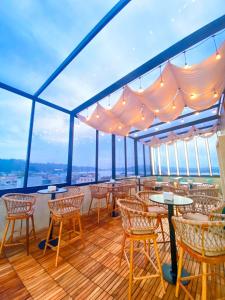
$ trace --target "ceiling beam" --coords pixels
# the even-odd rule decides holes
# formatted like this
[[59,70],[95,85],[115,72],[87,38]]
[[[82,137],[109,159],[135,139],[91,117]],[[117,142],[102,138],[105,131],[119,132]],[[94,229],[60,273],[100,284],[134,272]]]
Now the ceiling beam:
[[213,115],[215,116],[211,116],[204,118],[193,121],[183,124],[178,125],[168,128],[155,132],[150,133],[134,138],[137,140],[143,139],[148,137],[152,137],[153,136],[158,135],[172,131],[177,130],[191,126],[195,126],[195,125],[219,119],[219,116],[217,115]]
[[213,21],[194,32],[165,50],[131,72],[103,90],[88,100],[84,102],[73,110],[71,112],[75,115],[104,98],[121,88],[132,81],[167,61],[180,53],[198,43],[219,31],[225,28],[225,14],[219,18]]
[[0,83],[0,88],[1,88],[8,91],[18,95],[26,98],[30,100],[33,100],[44,105],[60,111],[68,114],[72,113],[68,110],[62,107],[52,103],[40,98],[30,94],[21,90],[10,86],[1,82]]
[[132,0],[120,0],[95,26],[83,39],[77,46],[59,66],[42,85],[35,93],[34,96],[39,96],[56,78],[74,59],[92,40],[116,15]]

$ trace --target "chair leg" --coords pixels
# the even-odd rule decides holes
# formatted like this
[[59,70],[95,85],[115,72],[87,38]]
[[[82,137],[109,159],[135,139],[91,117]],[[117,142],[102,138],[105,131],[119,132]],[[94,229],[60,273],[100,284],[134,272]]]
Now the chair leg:
[[159,217],[159,221],[162,235],[163,241],[163,243],[165,243],[165,239],[163,226],[161,217]]
[[15,225],[15,220],[12,220],[12,225],[10,237],[9,240],[11,244],[13,242],[13,238]]
[[0,254],[1,256],[2,252],[6,239],[10,223],[11,223],[11,220],[8,220],[5,226],[5,229],[3,234],[2,239],[0,250]]
[[79,229],[80,233],[80,237],[84,248],[85,248],[85,244],[84,239],[82,226],[80,214],[78,216]]
[[121,266],[121,264],[124,252],[125,245],[126,239],[126,234],[124,233],[122,240],[121,246],[121,250],[120,257],[119,266]]
[[55,265],[57,268],[58,262],[58,261],[60,246],[61,238],[63,225],[63,221],[60,221],[60,226],[59,231],[58,242],[57,249],[56,258]]
[[181,276],[182,269],[183,259],[184,250],[181,246],[180,248],[179,256],[178,267],[177,280],[176,285],[175,296],[178,297],[179,293],[179,291]]
[[130,240],[130,263],[129,278],[129,284],[128,295],[128,299],[131,300],[132,295],[132,291],[133,275],[133,262],[134,246],[134,241],[132,240]]
[[35,229],[34,218],[32,214],[31,218],[32,226],[33,236],[36,241],[36,233]]
[[165,284],[163,278],[162,269],[159,255],[158,248],[157,244],[156,239],[153,239],[154,248],[156,256],[158,266],[159,274],[160,272],[160,277],[164,293],[165,293]]
[[91,196],[91,201],[89,207],[88,214],[89,216],[90,212],[92,206],[93,198]]
[[27,255],[29,255],[29,218],[27,218],[26,221],[26,243]]
[[51,217],[51,219],[48,231],[47,236],[45,243],[44,251],[43,252],[43,257],[45,255],[46,251],[48,245],[51,232],[53,224],[53,220]]
[[204,262],[202,262],[202,300],[206,300],[207,298],[207,274],[206,276],[207,270],[207,264]]

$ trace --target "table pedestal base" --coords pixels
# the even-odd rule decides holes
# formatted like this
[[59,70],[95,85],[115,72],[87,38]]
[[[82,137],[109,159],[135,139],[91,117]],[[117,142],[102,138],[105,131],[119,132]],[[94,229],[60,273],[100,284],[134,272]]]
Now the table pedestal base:
[[[172,269],[170,264],[163,264],[162,269],[164,279],[169,283],[175,285],[176,283],[176,275],[172,273]],[[191,275],[184,269],[182,269],[182,275],[180,276],[184,277],[189,276]],[[190,281],[182,281],[182,283],[183,285],[187,285]]]
[[[49,241],[49,242],[52,246],[56,247],[58,244],[58,238],[54,239]],[[46,240],[42,240],[39,244],[39,246],[38,244],[39,249],[43,250],[45,246]],[[50,248],[49,246],[48,248]]]
[[119,212],[113,210],[111,216],[114,217],[118,217],[119,216]]

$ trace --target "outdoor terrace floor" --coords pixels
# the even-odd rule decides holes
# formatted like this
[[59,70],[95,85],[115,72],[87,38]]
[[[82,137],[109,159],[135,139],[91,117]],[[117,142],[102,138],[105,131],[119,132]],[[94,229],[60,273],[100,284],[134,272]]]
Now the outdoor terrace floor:
[[[112,219],[105,214],[98,226],[96,216],[83,217],[83,222],[86,241],[86,248],[82,248],[80,240],[61,249],[58,269],[54,267],[55,259],[55,252],[49,249],[43,258],[41,250],[37,246],[39,240],[46,237],[46,232],[39,233],[37,237],[37,241],[31,243],[30,256],[26,256],[25,250],[21,247],[16,249],[7,249],[7,258],[0,258],[0,299],[52,299],[56,300],[65,299],[127,299],[128,283],[128,268],[124,259],[120,268],[118,265],[120,249],[120,243],[122,235],[121,219]],[[159,279],[153,279],[151,280],[139,281],[133,285],[133,299],[175,299],[175,287],[166,283],[166,294],[162,296],[162,290]],[[225,281],[218,278],[218,282],[209,278],[208,287],[209,294],[208,299],[225,299]],[[199,279],[190,283],[189,288],[195,299],[200,299],[201,291],[201,282]],[[200,265],[186,255],[185,258],[185,267],[193,274],[199,272]],[[164,246],[159,243],[161,262],[168,262],[170,259],[169,242]],[[146,265],[142,255],[138,254],[135,258],[135,262],[138,267],[137,272],[143,272],[142,268]],[[185,294],[181,289],[179,299],[185,299]],[[218,266],[224,273],[225,266]],[[152,251],[150,256],[154,259],[154,252]],[[151,272],[153,267],[148,266]]]

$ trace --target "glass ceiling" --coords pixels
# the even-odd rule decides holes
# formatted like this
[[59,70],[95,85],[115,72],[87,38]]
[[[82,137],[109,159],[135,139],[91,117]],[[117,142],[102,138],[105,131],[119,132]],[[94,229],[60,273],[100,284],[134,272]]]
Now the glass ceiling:
[[[221,16],[224,10],[224,0],[182,0],[166,1],[132,0],[94,39],[41,95],[42,98],[69,109],[73,109],[101,90],[157,54],[189,34],[213,20]],[[113,0],[103,1],[98,0],[88,1],[77,0],[53,1],[55,0],[43,1],[35,0],[31,1],[21,0],[19,6],[16,0],[2,0],[0,8],[1,19],[0,36],[0,81],[19,88],[31,93],[35,92],[92,28],[118,1]],[[211,47],[204,47],[200,53],[203,58],[215,50],[211,42]],[[143,80],[147,86],[151,83],[148,78]]]

